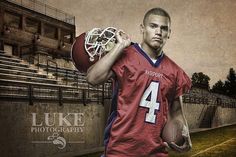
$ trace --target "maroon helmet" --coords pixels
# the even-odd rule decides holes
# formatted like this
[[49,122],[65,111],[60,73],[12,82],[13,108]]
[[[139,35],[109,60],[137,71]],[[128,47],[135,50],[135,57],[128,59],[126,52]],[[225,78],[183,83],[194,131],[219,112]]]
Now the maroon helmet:
[[108,27],[104,29],[96,28],[95,28],[87,32],[83,33],[77,37],[76,38],[72,46],[71,53],[71,57],[75,67],[81,72],[87,72],[88,68],[95,63],[103,56],[113,48],[116,42],[115,33],[117,29],[113,27]]

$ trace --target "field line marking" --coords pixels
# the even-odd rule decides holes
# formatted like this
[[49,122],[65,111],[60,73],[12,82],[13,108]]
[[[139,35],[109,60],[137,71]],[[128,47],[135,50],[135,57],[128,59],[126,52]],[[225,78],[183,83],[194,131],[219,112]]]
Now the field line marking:
[[226,143],[231,142],[229,141],[235,140],[235,138],[231,138],[231,139],[224,141],[224,142],[213,146],[201,151],[191,156],[192,157],[194,157],[198,155],[208,151],[209,150],[217,147],[225,144]]

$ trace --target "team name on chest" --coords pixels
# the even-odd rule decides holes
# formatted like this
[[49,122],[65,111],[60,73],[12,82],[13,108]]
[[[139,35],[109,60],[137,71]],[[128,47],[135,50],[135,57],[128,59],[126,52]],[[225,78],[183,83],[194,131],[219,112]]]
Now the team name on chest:
[[163,74],[161,73],[156,72],[152,71],[146,69],[145,72],[145,74],[153,77],[162,78],[163,76]]

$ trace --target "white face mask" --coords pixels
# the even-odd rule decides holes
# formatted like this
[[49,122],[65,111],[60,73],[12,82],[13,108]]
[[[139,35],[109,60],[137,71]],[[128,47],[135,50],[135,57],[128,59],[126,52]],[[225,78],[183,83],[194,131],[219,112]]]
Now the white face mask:
[[90,58],[90,61],[93,61],[95,57],[95,56],[99,56],[99,59],[108,52],[115,46],[116,39],[115,37],[115,33],[117,29],[113,27],[108,27],[104,29],[99,28],[95,28],[91,30],[86,33],[85,42],[85,49],[88,54]]

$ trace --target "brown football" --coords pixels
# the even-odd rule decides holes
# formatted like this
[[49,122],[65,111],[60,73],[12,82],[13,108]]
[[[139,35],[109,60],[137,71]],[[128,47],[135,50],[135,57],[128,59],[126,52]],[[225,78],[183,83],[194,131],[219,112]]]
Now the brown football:
[[164,127],[162,131],[162,137],[163,141],[167,142],[168,143],[173,142],[180,146],[183,145],[184,141],[184,139],[182,135],[182,133],[183,125],[181,121],[177,120],[168,120]]

